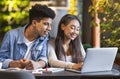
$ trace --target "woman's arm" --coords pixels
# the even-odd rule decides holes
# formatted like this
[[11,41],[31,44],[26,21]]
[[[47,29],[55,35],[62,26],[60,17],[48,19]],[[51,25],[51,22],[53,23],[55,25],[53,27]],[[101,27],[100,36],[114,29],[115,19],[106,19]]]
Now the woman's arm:
[[50,42],[48,44],[48,59],[50,66],[55,67],[68,68],[73,68],[71,67],[75,64],[73,63],[67,62],[59,60],[58,60],[55,52],[55,48],[54,41]]

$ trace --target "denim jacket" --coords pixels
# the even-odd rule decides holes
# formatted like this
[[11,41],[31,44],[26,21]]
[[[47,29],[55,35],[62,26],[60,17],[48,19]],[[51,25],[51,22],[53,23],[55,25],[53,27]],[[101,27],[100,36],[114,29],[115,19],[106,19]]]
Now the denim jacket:
[[[0,62],[2,62],[2,68],[8,68],[9,64],[12,60],[19,60],[23,58],[24,58],[24,56],[27,50],[27,47],[25,43],[24,37],[24,33],[25,29],[27,26],[26,24],[24,27],[15,29],[12,30],[7,32],[4,37],[3,40],[0,50]],[[47,64],[47,53],[46,55],[47,49],[47,42],[49,38],[49,35],[45,36],[47,37],[40,37],[37,39],[35,41],[31,49],[30,48],[31,54],[31,58],[33,61],[37,61],[42,60],[46,62]]]

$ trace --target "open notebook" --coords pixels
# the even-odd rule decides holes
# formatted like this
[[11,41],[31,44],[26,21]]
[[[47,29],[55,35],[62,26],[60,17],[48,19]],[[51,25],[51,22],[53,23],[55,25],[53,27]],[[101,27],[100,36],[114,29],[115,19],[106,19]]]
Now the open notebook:
[[77,72],[80,73],[95,72],[107,71],[111,71],[113,66],[114,62],[117,52],[118,48],[116,47],[109,47],[105,48],[88,48],[87,50],[85,59],[82,67],[81,70],[67,69],[65,70]]

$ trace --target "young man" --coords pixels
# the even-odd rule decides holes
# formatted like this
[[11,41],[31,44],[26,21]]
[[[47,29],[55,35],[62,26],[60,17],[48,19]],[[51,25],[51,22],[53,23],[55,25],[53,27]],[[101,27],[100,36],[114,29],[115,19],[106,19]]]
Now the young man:
[[2,62],[2,68],[25,68],[29,70],[34,69],[41,67],[45,67],[45,66],[47,62],[47,54],[46,56],[47,48],[47,42],[49,39],[49,34],[48,34],[51,29],[51,25],[53,20],[55,17],[55,12],[51,9],[46,6],[47,5],[41,5],[37,4],[33,6],[32,7],[29,11],[29,23],[23,27],[22,28],[18,28],[7,32],[4,37],[0,50],[0,62]]

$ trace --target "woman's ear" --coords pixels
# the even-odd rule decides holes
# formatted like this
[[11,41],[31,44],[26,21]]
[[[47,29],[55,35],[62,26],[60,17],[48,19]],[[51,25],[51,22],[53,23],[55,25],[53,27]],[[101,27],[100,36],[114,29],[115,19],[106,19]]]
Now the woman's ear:
[[65,29],[65,25],[63,23],[61,26],[62,31],[63,30]]

